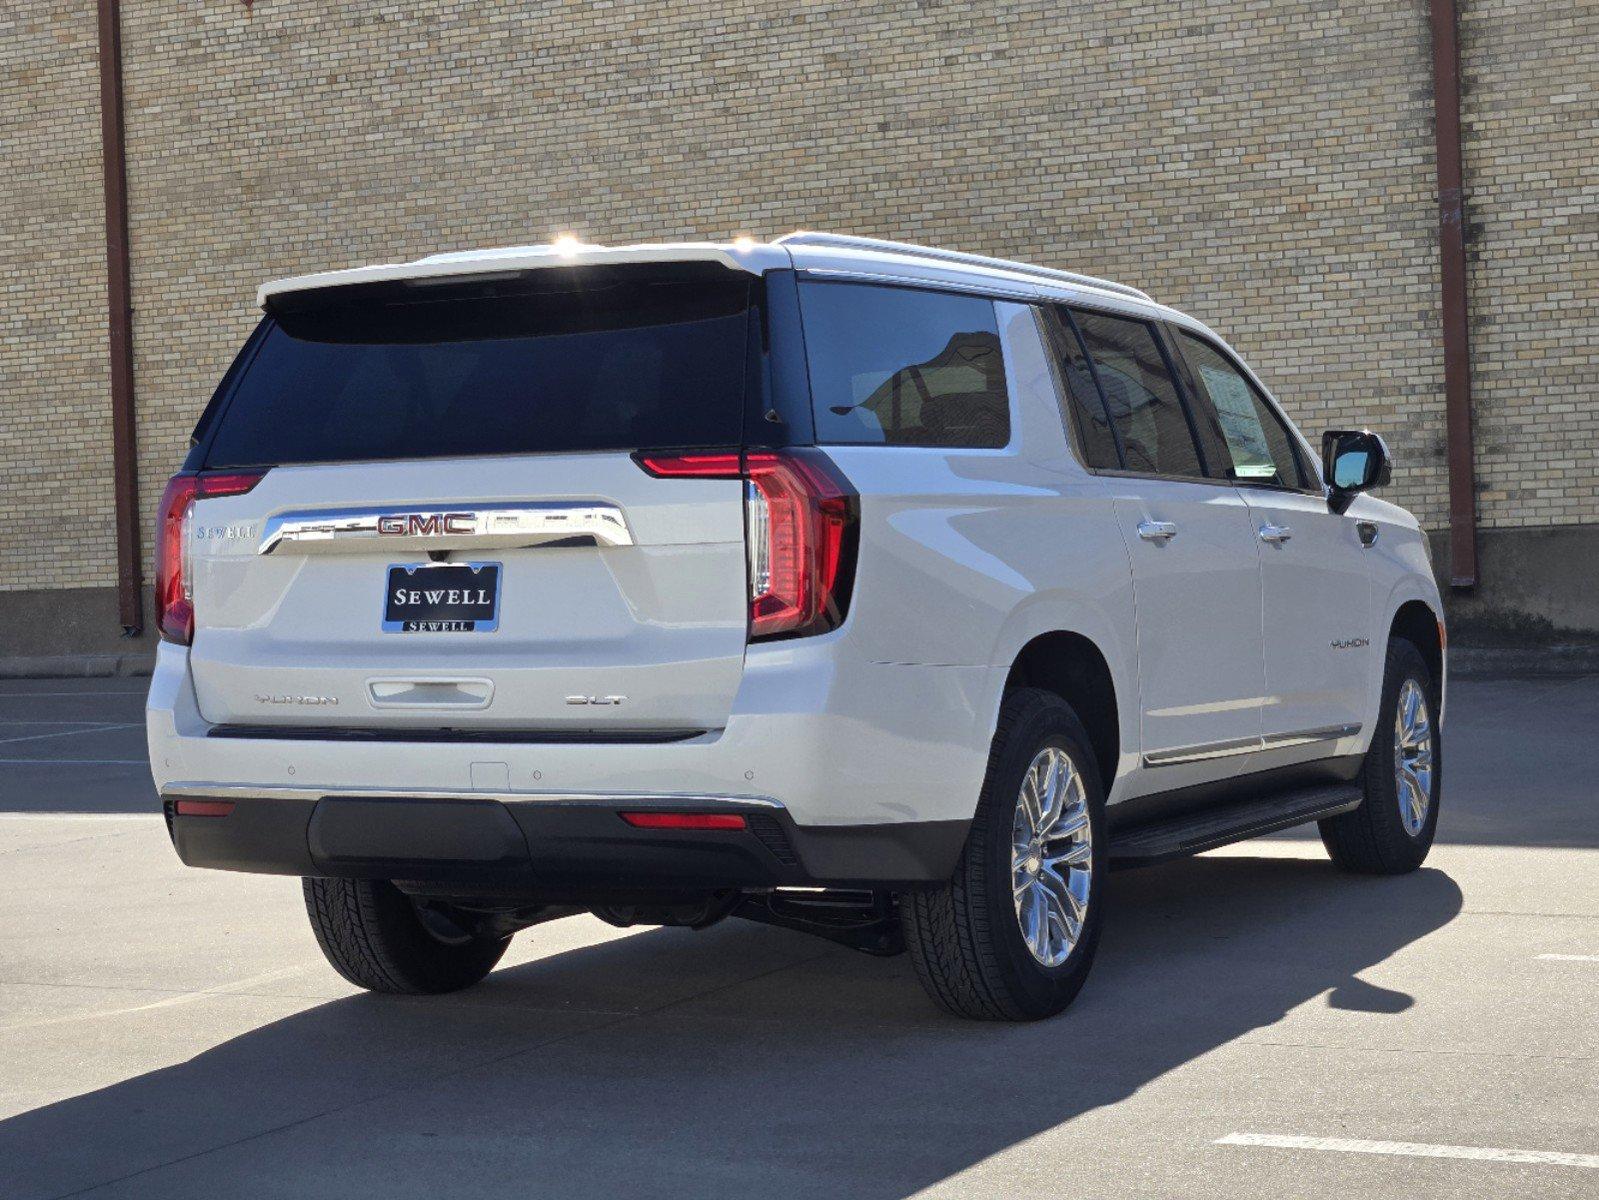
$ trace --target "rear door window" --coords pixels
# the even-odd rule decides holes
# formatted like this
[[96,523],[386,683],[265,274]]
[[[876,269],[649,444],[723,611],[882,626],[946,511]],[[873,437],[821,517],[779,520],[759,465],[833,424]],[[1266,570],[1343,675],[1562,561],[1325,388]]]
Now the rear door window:
[[1010,441],[1009,402],[994,302],[979,297],[883,285],[804,281],[799,287],[818,443],[843,444],[1000,448]]
[[1093,366],[1094,375],[1119,438],[1127,471],[1183,477],[1201,477],[1205,474],[1185,410],[1153,327],[1145,321],[1074,308],[1071,313]]
[[1069,411],[1069,420],[1075,431],[1086,465],[1095,470],[1116,470],[1122,466],[1108,412],[1093,376],[1093,372],[1068,313],[1060,308],[1055,326],[1055,335],[1061,379]]
[[1232,478],[1240,483],[1269,485],[1298,489],[1306,486],[1302,468],[1286,426],[1244,374],[1217,347],[1184,331],[1178,331],[1177,342],[1204,397],[1214,410],[1229,458]]
[[205,462],[210,467],[675,447],[723,447],[741,444],[752,285],[746,277],[672,279],[609,268],[496,285],[401,287],[290,297],[279,307],[219,416]]

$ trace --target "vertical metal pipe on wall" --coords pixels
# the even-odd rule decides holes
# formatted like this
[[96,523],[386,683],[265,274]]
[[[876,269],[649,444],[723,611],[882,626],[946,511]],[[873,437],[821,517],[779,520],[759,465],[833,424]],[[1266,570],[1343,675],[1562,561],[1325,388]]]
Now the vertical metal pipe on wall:
[[113,469],[119,617],[125,634],[137,634],[142,628],[141,521],[139,511],[132,345],[132,308],[129,252],[119,0],[98,0],[98,33],[107,269],[108,319],[113,449]]
[[1474,466],[1461,137],[1457,0],[1431,0],[1437,191],[1438,197],[1442,333],[1444,350],[1450,546],[1449,582],[1455,588],[1471,588],[1477,584],[1476,524]]

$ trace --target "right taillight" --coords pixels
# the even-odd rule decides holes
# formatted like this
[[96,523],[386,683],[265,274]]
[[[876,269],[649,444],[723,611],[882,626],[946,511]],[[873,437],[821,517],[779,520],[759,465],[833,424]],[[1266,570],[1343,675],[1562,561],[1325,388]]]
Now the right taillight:
[[157,628],[162,639],[184,645],[191,643],[194,626],[192,591],[193,578],[190,562],[190,523],[194,501],[201,499],[247,493],[259,483],[265,472],[228,472],[209,474],[179,473],[169,481],[160,504],[156,542],[156,571],[155,604]]
[[641,453],[635,457],[646,471],[661,477],[744,478],[750,602],[749,629],[750,641],[807,636],[836,629],[846,616],[858,547],[859,505],[855,490],[822,452],[808,449],[699,454]]

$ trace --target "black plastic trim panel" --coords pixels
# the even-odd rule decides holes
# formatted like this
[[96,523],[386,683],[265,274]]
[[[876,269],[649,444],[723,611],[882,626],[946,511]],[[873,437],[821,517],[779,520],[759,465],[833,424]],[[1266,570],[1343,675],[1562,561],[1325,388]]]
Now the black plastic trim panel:
[[[781,810],[733,801],[673,803],[672,810],[743,814],[750,825],[744,830],[668,830],[635,828],[621,819],[621,811],[662,806],[664,800],[502,802],[491,798],[338,797],[240,797],[227,816],[171,816],[171,835],[179,856],[187,865],[261,873],[439,882],[540,894],[604,896],[621,892],[693,892],[797,886],[886,888],[948,879],[964,844],[969,823],[961,820],[843,826],[798,826]],[[181,797],[167,796],[168,810]]]

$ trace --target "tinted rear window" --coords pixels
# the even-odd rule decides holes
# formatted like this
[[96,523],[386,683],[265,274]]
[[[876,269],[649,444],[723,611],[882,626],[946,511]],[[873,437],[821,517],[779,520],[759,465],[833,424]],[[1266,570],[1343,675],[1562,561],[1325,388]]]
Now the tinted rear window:
[[806,282],[799,287],[818,441],[825,443],[999,448],[1007,445],[1011,431],[1003,359],[993,301],[977,297],[878,285]]
[[221,467],[359,460],[736,445],[742,440],[751,283],[743,278],[665,280],[587,272],[520,282],[455,287],[388,287],[343,299],[314,297],[293,301],[301,307],[278,312],[218,418],[205,465]]

